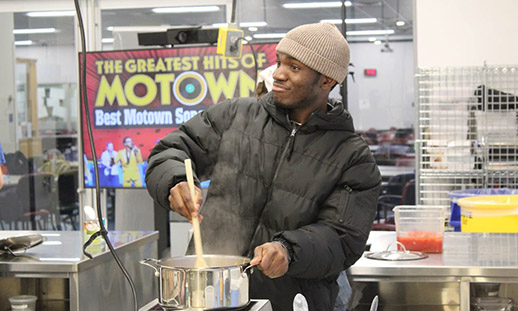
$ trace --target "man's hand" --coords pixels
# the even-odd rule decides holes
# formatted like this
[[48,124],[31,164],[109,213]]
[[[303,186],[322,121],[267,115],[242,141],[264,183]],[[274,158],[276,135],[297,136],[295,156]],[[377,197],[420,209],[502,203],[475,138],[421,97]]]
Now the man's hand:
[[284,248],[280,242],[269,242],[261,245],[255,248],[254,253],[254,258],[251,260],[250,265],[258,265],[258,268],[266,275],[271,278],[275,278],[283,276],[288,270],[288,266],[289,266],[287,250]]
[[195,201],[191,197],[189,189],[187,182],[181,182],[170,189],[170,194],[168,198],[170,205],[171,210],[185,217],[190,221],[192,220],[192,216],[199,216],[200,223],[202,220],[202,216],[198,215],[198,211],[201,206],[202,202],[202,190],[195,186],[196,197]]

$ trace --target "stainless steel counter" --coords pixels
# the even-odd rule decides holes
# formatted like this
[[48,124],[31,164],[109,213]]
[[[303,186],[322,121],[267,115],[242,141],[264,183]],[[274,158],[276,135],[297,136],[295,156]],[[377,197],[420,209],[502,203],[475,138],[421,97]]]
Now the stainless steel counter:
[[[46,237],[47,241],[40,245],[34,247],[15,257],[10,255],[0,257],[0,278],[9,279],[66,279],[68,290],[65,300],[69,301],[69,310],[132,310],[132,299],[129,285],[103,242],[91,245],[87,250],[92,254],[93,259],[88,259],[82,252],[82,232],[78,231],[0,231],[0,238],[5,238],[10,236],[37,233]],[[140,301],[146,302],[156,298],[158,294],[156,279],[148,269],[137,262],[141,259],[152,257],[157,258],[157,248],[158,232],[119,231],[109,233],[109,237],[123,263],[134,281]]]
[[[474,283],[518,283],[518,234],[474,233],[447,232],[444,236],[443,245],[443,252],[439,254],[429,254],[429,258],[412,261],[385,261],[369,259],[363,256],[348,270],[348,275],[353,282],[391,282],[393,287],[403,283],[440,283],[457,284],[458,289],[440,290],[442,295],[449,290],[449,296],[458,292],[458,297],[449,297],[449,303],[453,305],[458,301],[458,310],[465,311],[470,310],[470,285]],[[390,243],[396,240],[396,232],[375,232],[369,236],[370,251],[376,252],[385,250]]]

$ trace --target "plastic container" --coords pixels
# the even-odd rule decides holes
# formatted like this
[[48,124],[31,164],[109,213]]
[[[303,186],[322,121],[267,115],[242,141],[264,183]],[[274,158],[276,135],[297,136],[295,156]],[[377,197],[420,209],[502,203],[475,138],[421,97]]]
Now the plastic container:
[[483,232],[506,233],[518,233],[518,195],[493,195],[491,196],[486,196],[470,197],[459,199],[457,203],[461,208],[461,232]]
[[449,223],[454,229],[454,231],[459,232],[461,231],[461,222],[460,217],[461,211],[460,207],[457,203],[458,200],[465,197],[483,196],[494,195],[518,195],[518,189],[498,188],[486,188],[484,189],[473,189],[453,191],[448,193],[451,200],[451,213]]
[[36,309],[36,303],[37,297],[32,295],[22,295],[18,296],[14,296],[9,298],[9,299],[11,306],[11,310],[14,311],[35,311]]
[[403,244],[408,251],[417,251],[429,253],[442,253],[442,247],[444,228],[444,218],[445,208],[442,206],[407,206],[403,205],[394,207],[393,212],[394,210],[397,237],[397,241]]

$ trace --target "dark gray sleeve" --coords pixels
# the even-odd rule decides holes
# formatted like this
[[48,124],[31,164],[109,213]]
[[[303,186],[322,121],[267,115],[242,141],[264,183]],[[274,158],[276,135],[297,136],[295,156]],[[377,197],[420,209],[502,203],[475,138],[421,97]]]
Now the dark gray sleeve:
[[168,198],[170,189],[179,182],[186,181],[184,160],[190,158],[193,162],[194,178],[198,186],[200,180],[210,175],[214,165],[222,134],[231,124],[237,109],[237,100],[227,100],[211,107],[195,116],[177,130],[170,133],[160,141],[152,150],[148,159],[149,163],[146,173],[146,182],[148,191],[154,200],[164,208],[169,209],[169,203]]
[[381,178],[377,165],[373,162],[368,162],[355,165],[345,171],[341,181],[320,208],[318,219],[316,223],[308,225],[296,230],[280,232],[276,236],[282,237],[291,244],[293,251],[293,257],[287,274],[299,278],[321,278],[337,274],[354,264],[362,255],[375,216],[381,183]]

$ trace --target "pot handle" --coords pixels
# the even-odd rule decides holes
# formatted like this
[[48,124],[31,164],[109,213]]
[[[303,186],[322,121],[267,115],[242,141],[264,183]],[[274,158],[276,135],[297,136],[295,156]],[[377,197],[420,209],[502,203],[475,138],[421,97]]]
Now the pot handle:
[[154,269],[155,271],[155,276],[158,277],[160,276],[160,273],[158,269],[158,260],[153,258],[147,258],[139,261],[140,264],[148,266]]
[[254,272],[253,268],[258,264],[254,265],[250,265],[249,262],[247,265],[243,266],[241,266],[241,271],[243,278],[245,274],[248,276],[249,276]]

